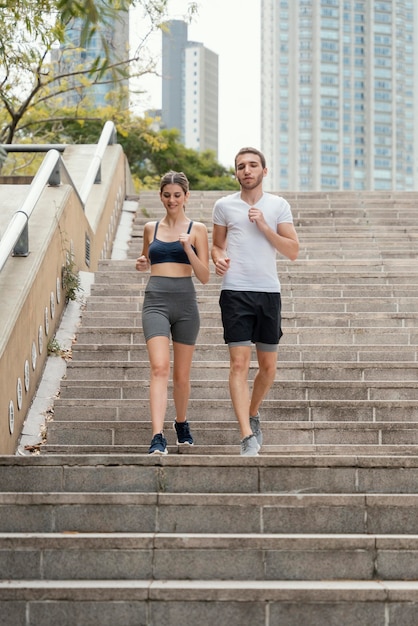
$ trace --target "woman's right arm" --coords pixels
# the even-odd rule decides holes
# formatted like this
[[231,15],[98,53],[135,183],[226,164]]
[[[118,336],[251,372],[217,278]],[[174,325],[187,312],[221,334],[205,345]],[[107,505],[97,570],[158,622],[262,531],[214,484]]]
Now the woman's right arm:
[[141,256],[137,258],[136,263],[136,269],[139,271],[147,271],[150,267],[148,255],[148,251],[150,239],[149,238],[151,230],[152,224],[148,222],[145,224],[143,234],[143,246]]

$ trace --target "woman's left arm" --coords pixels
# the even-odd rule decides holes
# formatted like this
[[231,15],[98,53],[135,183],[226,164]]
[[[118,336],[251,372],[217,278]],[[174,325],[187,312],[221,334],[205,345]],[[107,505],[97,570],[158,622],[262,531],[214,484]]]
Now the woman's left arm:
[[208,234],[206,226],[200,222],[194,222],[193,229],[195,232],[195,237],[194,246],[196,250],[196,254],[192,247],[190,235],[185,234],[180,236],[180,240],[183,245],[192,267],[195,275],[202,284],[206,284],[209,280],[210,276],[209,265],[209,251]]

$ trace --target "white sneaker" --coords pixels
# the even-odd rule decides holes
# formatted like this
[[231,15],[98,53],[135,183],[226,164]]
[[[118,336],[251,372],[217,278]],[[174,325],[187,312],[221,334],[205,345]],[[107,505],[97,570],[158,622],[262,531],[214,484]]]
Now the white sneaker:
[[256,438],[259,445],[261,448],[263,441],[263,434],[260,427],[260,415],[258,411],[256,416],[250,416],[249,420],[251,429]]
[[254,434],[248,436],[241,440],[241,449],[240,454],[243,456],[258,456],[258,451],[261,449]]

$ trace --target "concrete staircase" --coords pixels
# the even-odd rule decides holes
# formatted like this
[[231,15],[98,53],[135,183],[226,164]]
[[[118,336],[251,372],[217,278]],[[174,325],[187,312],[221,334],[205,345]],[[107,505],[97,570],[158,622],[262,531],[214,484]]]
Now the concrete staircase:
[[[141,327],[142,296],[148,276],[135,272],[134,260],[141,250],[143,223],[163,213],[156,192],[142,194],[133,226],[128,259],[102,262],[78,332],[73,352],[40,456],[0,457],[0,593],[1,623],[10,626],[159,625],[298,626],[417,626],[418,614],[418,193],[336,193],[288,194],[302,246],[297,262],[277,261],[283,289],[283,328],[276,382],[262,410],[264,444],[260,458],[239,457],[239,433],[228,395],[228,352],[223,344],[218,303],[219,281],[214,275],[208,286],[197,286],[202,326],[195,354],[189,418],[197,445],[189,449],[177,449],[172,428],[173,407],[170,403],[166,432],[170,454],[164,458],[149,457],[150,425],[148,409],[149,369]],[[192,192],[187,214],[211,226],[211,209],[219,192]]]

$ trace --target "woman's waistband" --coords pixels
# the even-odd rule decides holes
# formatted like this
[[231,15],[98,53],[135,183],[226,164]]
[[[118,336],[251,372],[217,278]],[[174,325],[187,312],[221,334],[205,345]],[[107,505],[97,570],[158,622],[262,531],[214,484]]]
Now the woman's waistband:
[[146,290],[151,290],[161,292],[194,292],[195,289],[192,277],[176,277],[154,276],[150,276],[149,280],[147,284]]

